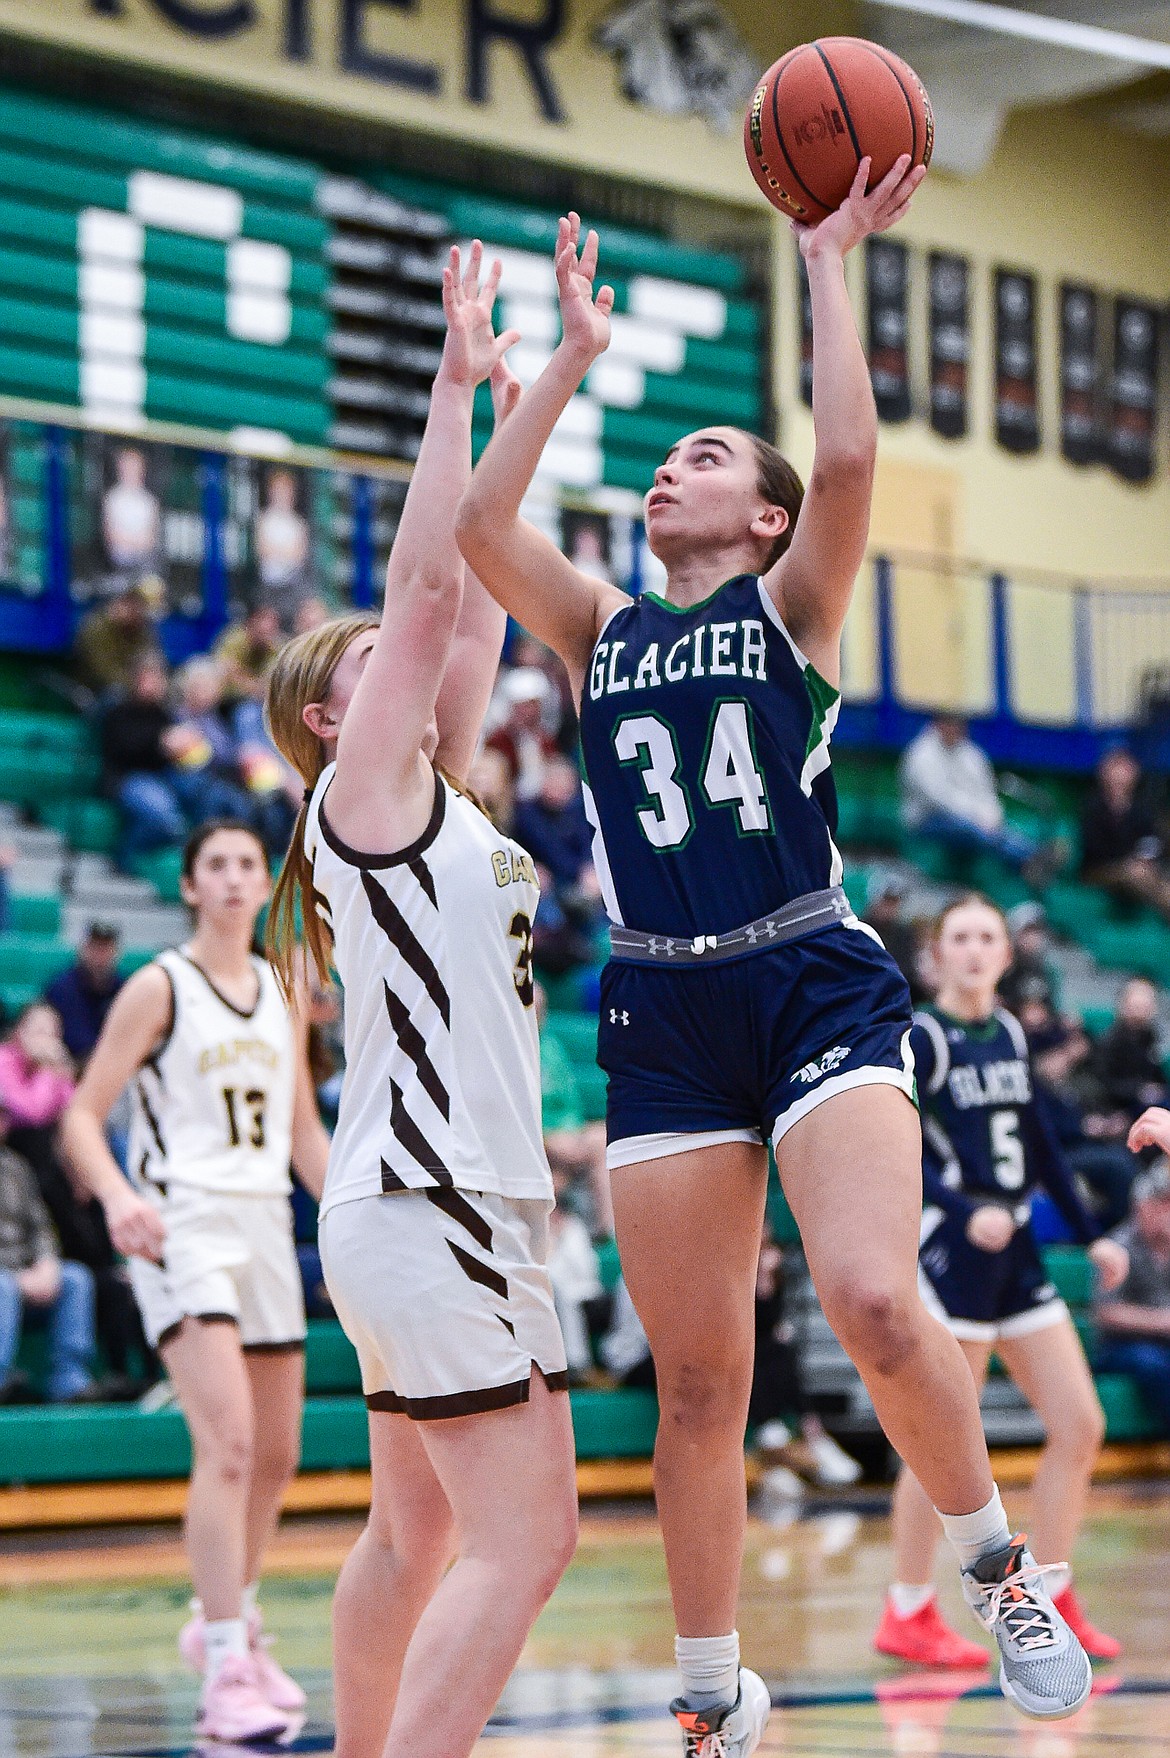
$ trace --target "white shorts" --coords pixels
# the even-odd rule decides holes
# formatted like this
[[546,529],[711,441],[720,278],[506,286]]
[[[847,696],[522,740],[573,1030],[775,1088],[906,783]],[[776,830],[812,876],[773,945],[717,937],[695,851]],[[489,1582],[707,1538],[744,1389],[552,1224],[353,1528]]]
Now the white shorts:
[[164,1193],[143,1193],[159,1207],[167,1228],[163,1265],[135,1257],[129,1261],[130,1278],[148,1340],[154,1348],[166,1343],[187,1317],[235,1322],[244,1348],[289,1348],[303,1345],[306,1329],[302,1285],[295,1247],[291,1209],[287,1196],[228,1195],[172,1181]]
[[319,1246],[326,1283],[340,1320],[359,1357],[368,1408],[429,1420],[474,1414],[527,1402],[534,1365],[554,1391],[568,1388],[566,1356],[546,1264],[551,1203],[444,1188],[363,1197],[332,1206],[320,1221]]

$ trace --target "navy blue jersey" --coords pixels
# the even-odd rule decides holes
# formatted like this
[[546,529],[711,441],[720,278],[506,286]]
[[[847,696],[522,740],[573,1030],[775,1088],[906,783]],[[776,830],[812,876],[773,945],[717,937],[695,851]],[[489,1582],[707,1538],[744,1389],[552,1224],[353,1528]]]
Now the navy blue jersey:
[[829,743],[839,709],[840,696],[800,653],[758,577],[734,577],[703,602],[683,611],[650,592],[614,613],[602,630],[588,668],[582,702],[581,737],[587,784],[586,807],[595,829],[594,860],[608,911],[614,922],[649,932],[688,936],[728,932],[841,879],[841,864],[831,836],[836,824],[836,799],[829,768]]
[[1035,1094],[1026,1040],[1018,1020],[1001,1009],[982,1022],[960,1021],[933,1008],[915,1012],[911,1037],[924,1135],[924,1192],[927,1205],[965,1223],[973,1209],[991,1202],[1009,1207],[1020,1224],[1026,1223],[1034,1191],[1045,1188],[1080,1242],[1089,1243],[1101,1233],[1080,1200],[1043,1107]]

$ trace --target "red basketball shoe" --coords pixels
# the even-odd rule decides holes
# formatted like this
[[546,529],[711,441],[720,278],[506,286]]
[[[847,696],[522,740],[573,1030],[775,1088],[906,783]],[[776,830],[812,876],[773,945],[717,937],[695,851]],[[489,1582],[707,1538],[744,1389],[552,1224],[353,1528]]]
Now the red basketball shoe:
[[873,1639],[873,1646],[878,1652],[917,1664],[958,1670],[981,1668],[989,1666],[990,1656],[981,1645],[964,1637],[947,1625],[933,1596],[915,1613],[905,1618],[898,1615],[890,1598],[886,1600],[881,1621]]
[[1091,1659],[1100,1660],[1115,1660],[1122,1652],[1122,1642],[1094,1627],[1086,1616],[1071,1584],[1059,1594],[1053,1596],[1053,1604],[1069,1626]]

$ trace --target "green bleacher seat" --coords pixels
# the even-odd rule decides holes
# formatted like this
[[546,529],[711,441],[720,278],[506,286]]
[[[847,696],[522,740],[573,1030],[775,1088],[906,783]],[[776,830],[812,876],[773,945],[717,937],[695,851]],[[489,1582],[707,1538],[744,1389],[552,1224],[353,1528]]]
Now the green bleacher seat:
[[1073,1245],[1055,1245],[1046,1248],[1043,1253],[1046,1270],[1061,1297],[1074,1309],[1091,1306],[1094,1290],[1094,1273],[1092,1264],[1083,1248]]
[[327,1393],[352,1393],[361,1391],[361,1377],[356,1353],[339,1323],[333,1320],[310,1320],[307,1329],[305,1367],[306,1390],[309,1397]]
[[606,1109],[607,1077],[603,1071],[594,1064],[588,1065],[582,1064],[576,1069],[578,1090],[583,1112],[587,1121],[604,1120]]
[[181,849],[167,847],[138,856],[132,863],[133,873],[154,886],[163,900],[169,902],[181,902],[180,882],[182,859]]
[[1159,1423],[1147,1407],[1137,1386],[1129,1375],[1104,1373],[1095,1376],[1095,1384],[1106,1419],[1106,1439],[1113,1442],[1123,1442],[1158,1438],[1162,1433]]
[[560,1010],[550,1011],[546,1019],[545,1030],[557,1038],[575,1069],[580,1063],[591,1067],[596,1061],[598,1027],[596,1015]]
[[1115,1015],[1114,1007],[1104,1005],[1085,1005],[1081,1011],[1083,1024],[1087,1032],[1094,1038],[1099,1037],[1112,1025]]
[[57,938],[11,931],[0,935],[0,990],[6,991],[30,987],[36,994],[73,960],[74,954],[70,946]]
[[1131,924],[1113,921],[1100,923],[1080,932],[1078,938],[1102,965],[1127,973],[1142,975],[1156,982],[1165,981],[1170,971],[1170,931],[1158,921],[1140,919]]
[[[131,1405],[98,1405],[81,1407],[37,1407],[0,1410],[0,1484],[34,1484],[186,1477],[190,1468],[190,1450],[185,1421],[176,1406],[145,1414]],[[571,1393],[572,1415],[579,1459],[649,1457],[657,1426],[657,1403],[652,1393],[628,1390],[585,1391]],[[306,1470],[365,1469],[369,1463],[367,1410],[361,1395],[308,1397],[303,1419],[301,1467]]]
[[16,893],[11,897],[12,927],[21,933],[43,935],[56,935],[59,929],[61,914],[61,897],[56,894],[26,894]]
[[120,812],[112,803],[98,798],[74,797],[47,802],[37,808],[40,822],[64,836],[73,848],[82,851],[110,855],[116,851],[120,828]]

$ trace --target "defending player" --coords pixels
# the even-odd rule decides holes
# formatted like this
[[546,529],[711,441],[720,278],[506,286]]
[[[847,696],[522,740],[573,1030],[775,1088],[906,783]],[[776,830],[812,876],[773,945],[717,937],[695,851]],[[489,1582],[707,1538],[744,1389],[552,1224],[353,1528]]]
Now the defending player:
[[[322,1190],[328,1148],[308,1070],[303,1037],[266,961],[251,954],[257,918],[271,891],[266,852],[255,832],[241,824],[215,820],[196,831],[184,850],[181,891],[196,920],[191,941],[158,957],[128,980],[112,1008],[61,1129],[62,1148],[80,1181],[101,1201],[114,1245],[127,1256],[147,1338],[159,1351],[190,1429],[194,1457],[184,1530],[196,1593],[195,1615],[179,1636],[184,1658],[204,1674],[197,1730],[204,1737],[232,1741],[277,1737],[304,1706],[304,1693],[270,1655],[256,1598],[263,1556],[299,1457],[305,1316],[288,1199],[290,1159],[314,1196]],[[129,1184],[106,1146],[104,1120],[129,1081],[135,1098],[130,1150],[134,1184]]]
[[[960,1555],[967,1598],[1001,1643],[1005,1689],[1028,1714],[1070,1714],[1090,1690],[1090,1665],[1050,1602],[1023,1545],[1014,1544],[992,1479],[973,1385],[955,1341],[924,1311],[916,1288],[921,1149],[908,1044],[909,991],[879,942],[853,918],[841,888],[828,744],[838,711],[839,637],[867,539],[877,428],[869,375],[847,295],[844,256],[865,238],[897,222],[920,179],[905,159],[867,196],[867,160],[841,210],[799,236],[813,299],[815,457],[809,493],[775,449],[736,428],[717,426],[684,436],[669,452],[644,503],[648,543],[668,570],[667,595],[628,596],[581,573],[519,515],[521,502],[558,418],[609,341],[612,289],[593,290],[598,244],[591,232],[579,257],[577,216],[562,221],[555,254],[564,339],[480,461],[459,515],[462,551],[504,607],[563,658],[580,701],[596,865],[613,925],[613,957],[602,979],[599,1059],[609,1075],[608,1132],[615,1215],[625,1277],[653,1349],[661,1405],[654,1475],[676,1619],[683,1695],[675,1706],[689,1752],[741,1758],[758,1744],[770,1707],[763,1681],[740,1667],[735,1615],[746,1512],[742,1443],[751,1383],[754,1289],[770,1136],[824,1310],[864,1376],[888,1436],[919,1473]],[[1029,1623],[1029,1649],[1016,1640],[1022,1611]]]
[[537,886],[532,862],[461,791],[497,670],[505,619],[476,581],[468,581],[454,538],[454,511],[470,475],[474,386],[492,374],[498,417],[519,387],[501,362],[515,333],[495,338],[490,317],[500,264],[478,290],[479,246],[461,284],[457,250],[443,280],[448,332],[419,456],[389,563],[383,622],[347,618],[292,641],[279,658],[269,685],[269,716],[277,744],[306,781],[306,798],[274,910],[277,953],[291,972],[293,900],[299,888],[310,948],[323,975],[330,948],[345,989],[346,1071],[321,1213],[321,1260],[338,1313],[359,1354],[369,1413],[373,1489],[369,1523],[341,1573],[334,1610],[337,1758],[459,1758],[470,1752],[576,1542],[576,1487],[565,1356],[545,1261],[553,1185],[543,1150],[531,952]]
[[[1011,959],[1011,943],[1002,913],[975,894],[948,906],[937,922],[932,946],[940,984],[934,1005],[916,1014],[912,1039],[923,1120],[925,1205],[920,1256],[920,1284],[926,1305],[959,1341],[978,1387],[984,1382],[992,1348],[1044,1422],[1046,1440],[1033,1487],[1032,1550],[1044,1568],[1054,1603],[1093,1658],[1116,1658],[1121,1644],[1090,1625],[1077,1601],[1068,1567],[1103,1433],[1103,1419],[1090,1371],[1071,1318],[1044,1269],[1030,1223],[1031,1198],[1038,1187],[1048,1191],[1079,1242],[1087,1245],[1105,1290],[1118,1285],[1126,1273],[1125,1249],[1102,1235],[1081,1202],[1035,1095],[1026,1041],[1017,1019],[996,1006],[996,987]],[[894,1497],[895,1576],[874,1642],[879,1651],[919,1663],[953,1667],[986,1664],[986,1651],[947,1627],[935,1602],[931,1580],[938,1533],[930,1501],[911,1471],[903,1470]]]

